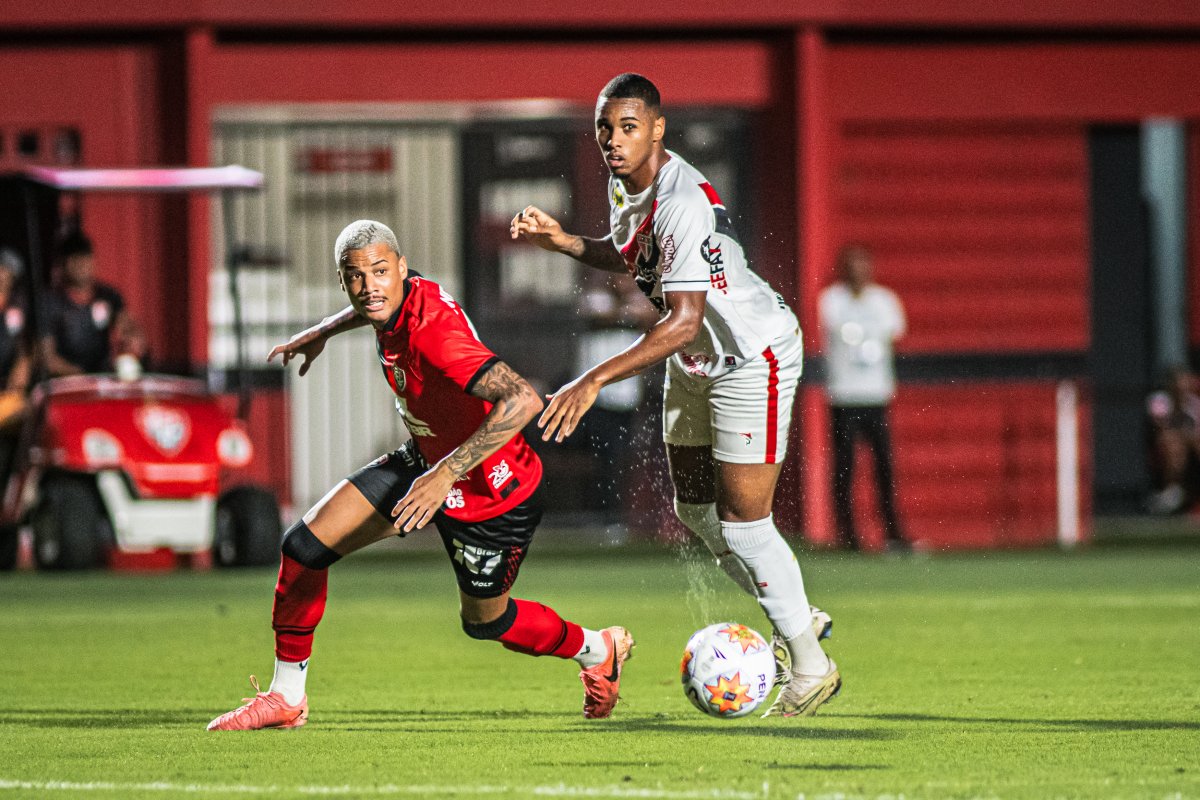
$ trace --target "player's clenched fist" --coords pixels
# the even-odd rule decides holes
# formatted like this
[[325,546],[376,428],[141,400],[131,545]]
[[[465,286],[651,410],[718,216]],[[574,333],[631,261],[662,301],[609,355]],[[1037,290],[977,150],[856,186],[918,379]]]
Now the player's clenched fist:
[[510,235],[512,239],[522,238],[544,249],[554,252],[563,252],[573,237],[565,233],[557,220],[531,204],[513,217],[510,226]]

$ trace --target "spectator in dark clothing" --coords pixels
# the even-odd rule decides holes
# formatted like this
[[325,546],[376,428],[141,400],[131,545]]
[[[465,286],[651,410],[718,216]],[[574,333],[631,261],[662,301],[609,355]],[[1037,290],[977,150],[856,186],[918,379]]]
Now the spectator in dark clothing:
[[21,423],[25,416],[27,387],[30,377],[30,361],[25,339],[26,315],[23,305],[16,299],[15,288],[23,270],[23,261],[16,251],[0,247],[0,491],[5,487],[13,464]]
[[[0,248],[0,392],[23,395],[28,384],[30,367],[27,349],[24,342],[24,334],[27,321],[24,307],[17,298],[15,289],[23,270],[23,261],[17,252],[8,248]],[[0,427],[3,427],[4,414],[0,410]]]
[[56,376],[113,371],[116,356],[130,354],[141,360],[145,355],[145,341],[140,331],[128,315],[123,298],[115,288],[96,280],[92,244],[82,233],[67,238],[60,247],[61,269],[57,283],[46,301],[46,321],[50,335],[42,342],[48,374]]
[[1151,469],[1155,490],[1149,499],[1148,506],[1152,513],[1169,514],[1184,511],[1200,497],[1200,397],[1197,393],[1195,376],[1185,367],[1176,367],[1170,371],[1164,389],[1151,394],[1147,402],[1147,410],[1151,443]]

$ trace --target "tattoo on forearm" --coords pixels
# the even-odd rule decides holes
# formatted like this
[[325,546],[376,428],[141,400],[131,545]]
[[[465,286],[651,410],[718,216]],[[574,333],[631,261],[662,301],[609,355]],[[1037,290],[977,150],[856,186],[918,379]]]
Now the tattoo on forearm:
[[475,432],[446,458],[445,463],[456,476],[461,476],[476,466],[514,437],[532,418],[528,404],[522,403],[522,398],[534,394],[531,386],[517,373],[502,361],[498,361],[480,377],[472,388],[471,394],[494,404],[492,409]]

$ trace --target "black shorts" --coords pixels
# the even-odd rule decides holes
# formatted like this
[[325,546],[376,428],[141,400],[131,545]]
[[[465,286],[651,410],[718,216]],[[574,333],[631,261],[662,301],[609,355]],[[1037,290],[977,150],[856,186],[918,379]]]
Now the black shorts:
[[[432,517],[453,567],[460,590],[469,596],[481,598],[496,597],[508,591],[515,581],[543,513],[539,488],[529,498],[499,516],[476,522],[465,522],[451,518],[442,507]],[[430,468],[410,441],[400,448],[373,461],[347,478],[386,520],[393,521],[392,508],[407,493],[413,482]]]

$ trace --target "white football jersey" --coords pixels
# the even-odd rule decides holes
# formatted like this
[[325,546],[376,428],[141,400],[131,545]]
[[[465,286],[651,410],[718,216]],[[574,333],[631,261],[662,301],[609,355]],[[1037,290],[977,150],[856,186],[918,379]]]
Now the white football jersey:
[[691,374],[704,377],[716,377],[761,354],[766,348],[798,335],[798,320],[781,296],[749,268],[742,247],[735,236],[726,207],[702,174],[676,154],[669,151],[671,158],[659,171],[652,185],[638,195],[628,195],[618,178],[609,177],[610,224],[612,239],[639,286],[662,314],[667,309],[662,294],[673,291],[707,291],[703,329],[692,344],[672,357]]
[[902,305],[893,291],[876,284],[866,285],[858,296],[854,295],[846,284],[837,282],[824,289],[817,300],[827,370],[827,392],[834,404],[841,406],[862,406],[885,405],[894,397],[896,388],[893,359],[893,341],[905,334],[906,322]]

